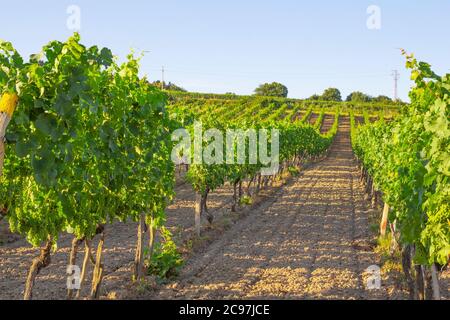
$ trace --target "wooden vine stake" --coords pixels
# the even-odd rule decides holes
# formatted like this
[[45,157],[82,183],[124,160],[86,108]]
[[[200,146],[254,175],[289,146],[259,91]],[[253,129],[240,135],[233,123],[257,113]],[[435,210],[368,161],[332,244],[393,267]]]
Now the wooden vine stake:
[[201,219],[203,207],[203,198],[201,194],[200,193],[196,193],[195,210],[195,231],[197,236],[200,237],[201,235]]
[[206,218],[210,226],[211,226],[214,220],[214,215],[208,210],[207,201],[210,190],[211,189],[207,188],[203,196],[202,203],[202,216],[204,212],[206,214]]
[[3,174],[3,169],[5,153],[5,143],[4,145],[5,140],[6,130],[10,122],[18,102],[18,96],[15,94],[5,93],[0,100],[0,179]]
[[150,220],[148,224],[149,226],[149,244],[148,255],[149,259],[151,259],[153,255],[155,243],[155,240],[157,229],[155,226],[154,220],[154,216],[153,212],[150,216]]
[[139,222],[137,234],[137,241],[135,257],[133,277],[133,280],[137,281],[141,280],[144,274],[143,262],[144,258],[144,245],[145,223],[145,215],[143,212],[140,217]]
[[382,218],[380,225],[380,233],[382,237],[386,237],[386,233],[388,222],[390,208],[388,204],[386,203],[385,202],[384,206]]
[[261,173],[258,173],[257,182],[257,184],[255,194],[258,195],[259,195],[259,194],[261,187],[261,181],[262,177]]
[[372,183],[372,188],[371,192],[372,196],[371,202],[371,206],[374,210],[377,206],[378,198],[376,189],[374,183]]
[[440,288],[439,283],[437,267],[434,263],[431,267],[432,284],[433,296],[433,300],[441,300]]
[[77,292],[76,297],[78,299],[80,298],[81,294],[81,289],[85,281],[89,265],[89,260],[94,265],[95,265],[95,261],[92,255],[91,250],[90,240],[86,238],[85,241],[85,252],[80,279],[80,287]]
[[105,236],[103,231],[97,248],[96,257],[96,261],[94,269],[93,276],[91,295],[91,299],[98,299],[100,295],[100,288],[103,276],[104,267],[102,263],[102,253],[104,244],[104,240]]
[[238,186],[238,206],[241,207],[241,201],[243,197],[243,193],[242,180],[240,180]]
[[254,176],[252,176],[247,185],[247,191],[246,193],[247,197],[251,198],[252,196],[251,187],[254,182],[254,181],[256,177]]
[[237,211],[238,199],[237,189],[238,183],[237,181],[233,183],[233,201],[231,210],[233,213]]

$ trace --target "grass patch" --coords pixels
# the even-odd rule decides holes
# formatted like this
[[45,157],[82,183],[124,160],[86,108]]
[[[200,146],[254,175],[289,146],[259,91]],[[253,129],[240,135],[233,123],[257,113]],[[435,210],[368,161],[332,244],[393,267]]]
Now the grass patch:
[[248,205],[246,206],[252,205],[253,201],[251,197],[247,196],[243,196],[240,200],[240,205]]
[[295,177],[299,175],[300,173],[300,169],[298,167],[292,166],[288,168],[289,173],[293,176]]
[[183,266],[184,262],[181,255],[172,239],[170,232],[167,229],[163,228],[161,230],[162,242],[155,245],[153,254],[150,257],[148,252],[146,252],[147,259],[145,261],[148,272],[148,274],[157,276],[158,280],[162,280],[171,279],[177,276],[180,269]]

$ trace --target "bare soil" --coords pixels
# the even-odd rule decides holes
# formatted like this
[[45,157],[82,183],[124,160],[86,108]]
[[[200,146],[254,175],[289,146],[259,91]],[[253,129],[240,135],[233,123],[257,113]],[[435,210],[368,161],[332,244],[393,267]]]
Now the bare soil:
[[335,116],[331,114],[325,114],[321,129],[321,133],[323,134],[328,132],[332,127],[335,121]]
[[315,125],[316,122],[319,117],[319,114],[315,113],[312,113],[309,118],[308,121],[309,124],[314,125]]

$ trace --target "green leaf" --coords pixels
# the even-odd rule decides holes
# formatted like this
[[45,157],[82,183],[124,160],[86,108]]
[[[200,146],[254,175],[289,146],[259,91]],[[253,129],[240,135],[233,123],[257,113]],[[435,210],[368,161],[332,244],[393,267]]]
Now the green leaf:
[[16,155],[21,158],[23,158],[29,155],[30,151],[31,148],[29,143],[25,141],[20,141],[16,143],[15,147]]
[[51,134],[53,129],[57,124],[56,119],[52,116],[48,114],[40,114],[36,120],[35,123],[36,128],[46,135],[50,135]]

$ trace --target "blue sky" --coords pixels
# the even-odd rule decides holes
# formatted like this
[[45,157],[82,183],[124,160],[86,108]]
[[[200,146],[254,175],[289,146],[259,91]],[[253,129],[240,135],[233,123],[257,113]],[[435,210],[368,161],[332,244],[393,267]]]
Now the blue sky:
[[[392,69],[400,71],[399,97],[406,100],[411,83],[398,47],[415,53],[419,59],[429,62],[438,73],[450,72],[450,0],[386,0],[380,1],[346,0],[337,1],[327,0],[305,1],[295,0],[234,0],[220,1],[206,0],[174,1],[130,0],[126,1],[44,0],[37,1],[17,0],[1,2],[2,13],[0,21],[0,39],[11,41],[24,56],[38,52],[42,46],[53,39],[64,40],[73,33],[65,26],[68,16],[66,12],[68,5],[78,5],[81,10],[81,32],[83,44],[110,47],[116,55],[123,57],[133,48],[147,52],[142,62],[142,71],[152,79],[159,79],[161,66],[166,68],[166,80],[171,81],[191,91],[250,94],[260,83],[278,81],[288,86],[291,97],[302,98],[321,92],[328,87],[338,87],[345,96],[352,91],[358,90],[374,95],[393,95]],[[365,24],[369,16],[366,11],[371,4],[381,8],[381,30],[369,30]]]

